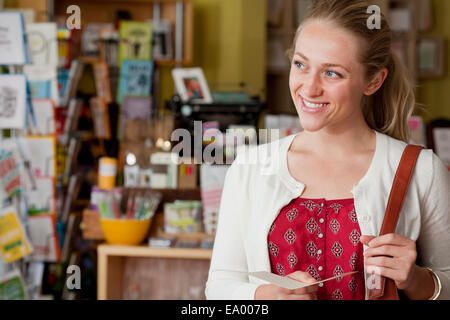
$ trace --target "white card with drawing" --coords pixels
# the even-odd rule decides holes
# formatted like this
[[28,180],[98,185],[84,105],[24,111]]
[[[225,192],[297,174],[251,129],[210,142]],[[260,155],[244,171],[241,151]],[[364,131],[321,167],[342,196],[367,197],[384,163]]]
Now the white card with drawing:
[[26,77],[22,74],[0,74],[0,129],[7,128],[18,129],[24,128],[26,124],[26,108],[27,104]]
[[40,22],[38,23],[34,23],[26,24],[27,45],[28,45],[30,56],[30,63],[36,65],[41,65],[58,66],[58,53],[57,30],[57,25],[53,22]]

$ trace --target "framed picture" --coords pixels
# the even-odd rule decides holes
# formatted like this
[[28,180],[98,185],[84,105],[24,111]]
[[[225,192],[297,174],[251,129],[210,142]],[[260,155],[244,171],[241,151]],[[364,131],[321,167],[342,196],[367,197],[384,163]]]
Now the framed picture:
[[418,67],[418,74],[420,78],[434,78],[443,76],[445,68],[444,65],[444,39],[440,37],[422,37],[418,39],[417,51]]
[[174,80],[176,90],[180,96],[183,102],[202,103],[212,103],[212,99],[210,91],[207,83],[205,77],[201,68],[176,68],[172,70],[172,76]]

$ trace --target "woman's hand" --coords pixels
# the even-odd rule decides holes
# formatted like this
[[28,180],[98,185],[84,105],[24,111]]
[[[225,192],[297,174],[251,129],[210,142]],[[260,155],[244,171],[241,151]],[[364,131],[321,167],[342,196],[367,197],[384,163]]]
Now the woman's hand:
[[[255,300],[317,300],[316,292],[318,287],[317,285],[313,285],[303,288],[290,290],[290,289],[283,288],[273,284],[265,284],[258,287],[255,292]],[[309,274],[309,273],[298,271],[291,273],[286,276],[290,278],[304,283],[313,283],[318,281]]]
[[391,233],[378,237],[362,235],[360,239],[361,243],[370,247],[364,253],[364,260],[367,273],[374,273],[394,280],[398,289],[403,290],[408,297],[412,299],[427,299],[433,295],[434,287],[434,282],[432,277],[427,270],[416,265],[416,260],[417,256],[416,245],[414,241],[406,237]]

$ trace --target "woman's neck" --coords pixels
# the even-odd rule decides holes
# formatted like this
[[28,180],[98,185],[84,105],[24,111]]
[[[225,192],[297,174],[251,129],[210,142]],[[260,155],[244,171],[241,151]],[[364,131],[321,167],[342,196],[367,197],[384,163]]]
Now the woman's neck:
[[376,138],[375,131],[366,125],[361,126],[354,126],[337,130],[335,129],[325,128],[315,132],[302,131],[297,137],[291,148],[292,151],[301,151],[321,155],[325,154],[340,158],[359,152],[369,152],[375,150]]

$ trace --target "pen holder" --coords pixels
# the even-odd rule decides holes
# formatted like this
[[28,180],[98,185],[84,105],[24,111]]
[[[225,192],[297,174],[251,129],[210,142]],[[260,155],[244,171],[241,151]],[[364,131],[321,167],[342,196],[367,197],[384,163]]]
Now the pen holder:
[[152,218],[143,220],[128,220],[101,218],[100,222],[106,240],[109,244],[122,245],[137,245],[143,242],[147,234],[151,224]]

